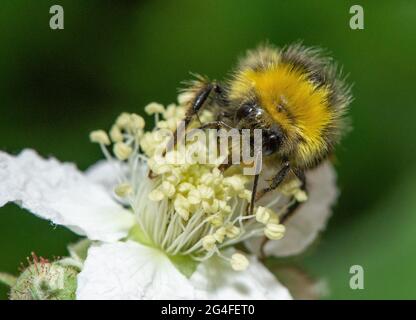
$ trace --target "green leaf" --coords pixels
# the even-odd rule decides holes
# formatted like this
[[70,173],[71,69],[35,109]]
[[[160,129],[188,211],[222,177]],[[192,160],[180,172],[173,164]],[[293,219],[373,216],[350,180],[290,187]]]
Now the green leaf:
[[181,255],[178,255],[174,256],[168,256],[171,261],[180,272],[188,278],[190,278],[195,271],[199,263],[200,262],[196,261],[189,256]]

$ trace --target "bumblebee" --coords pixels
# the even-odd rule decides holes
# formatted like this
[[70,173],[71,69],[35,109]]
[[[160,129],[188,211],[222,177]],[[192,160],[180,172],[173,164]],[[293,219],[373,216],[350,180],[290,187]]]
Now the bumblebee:
[[305,188],[305,171],[318,165],[331,154],[347,127],[346,113],[351,100],[350,88],[346,83],[335,63],[319,49],[307,47],[296,43],[280,49],[269,45],[263,45],[254,50],[249,51],[239,62],[237,67],[226,82],[209,81],[201,77],[188,88],[193,94],[185,120],[186,125],[190,123],[202,108],[209,108],[214,111],[215,121],[202,125],[201,128],[215,128],[262,129],[262,152],[264,164],[277,169],[268,186],[257,192],[259,174],[254,178],[251,208],[252,213],[254,203],[267,193],[277,188],[290,176],[296,176]]

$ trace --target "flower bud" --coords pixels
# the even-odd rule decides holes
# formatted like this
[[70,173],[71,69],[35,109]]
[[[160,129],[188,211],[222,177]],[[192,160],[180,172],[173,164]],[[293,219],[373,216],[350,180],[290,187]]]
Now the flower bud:
[[12,287],[10,293],[10,300],[74,300],[76,297],[77,278],[78,270],[72,266],[65,266],[60,264],[59,261],[53,262],[48,262],[46,259],[38,258],[33,254],[33,261],[22,273],[17,279],[16,283]]

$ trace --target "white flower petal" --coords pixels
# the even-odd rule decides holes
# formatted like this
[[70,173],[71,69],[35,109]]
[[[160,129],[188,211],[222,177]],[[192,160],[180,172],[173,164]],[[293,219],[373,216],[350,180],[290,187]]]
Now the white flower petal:
[[98,246],[94,246],[90,248],[82,271],[78,277],[77,299],[116,300],[169,299],[195,299],[202,298],[196,290],[194,290],[189,280],[177,270],[165,254],[158,250],[133,242],[105,244]]
[[123,300],[138,299],[242,299],[292,299],[286,288],[279,284],[272,274],[253,256],[250,260],[250,265],[247,270],[239,272],[233,270],[227,262],[215,257],[199,265],[194,274],[188,279],[180,273],[163,252],[131,241],[125,243],[121,242],[94,246],[90,248],[82,271],[78,277],[77,299],[81,300],[88,299]]
[[38,216],[59,225],[64,225],[80,235],[84,235],[93,240],[114,241],[126,236],[134,221],[133,215],[112,200],[102,187],[90,181],[71,164],[58,162],[55,158],[45,159],[41,158],[37,153],[31,150],[26,150],[16,157],[0,152],[0,207],[9,202],[14,202]]
[[106,160],[101,160],[96,163],[88,168],[85,172],[86,177],[93,182],[102,186],[108,191],[110,195],[113,195],[114,188],[119,182],[120,184],[118,172],[122,172],[125,173],[127,168],[125,163],[117,162],[111,163]]
[[[286,223],[286,232],[284,237],[280,240],[270,241],[265,245],[265,254],[278,257],[289,256],[299,254],[307,248],[325,228],[328,220],[331,215],[333,206],[338,196],[338,190],[336,184],[336,173],[331,163],[327,161],[316,168],[307,172],[306,176],[307,180],[308,200],[300,206],[293,216],[288,219]],[[254,239],[246,243],[249,248],[254,252],[258,253],[261,239]]]
[[195,272],[190,279],[194,286],[196,288],[202,292],[206,292],[206,299],[233,300],[248,299],[252,300],[259,299],[287,300],[292,298],[287,289],[279,283],[272,273],[261,263],[253,256],[249,258],[250,263],[247,269],[243,271],[235,271],[231,268],[230,264],[219,257],[215,256],[205,262],[200,264]]
[[[112,163],[107,160],[101,160],[96,163],[88,168],[85,172],[86,177],[93,182],[100,185],[104,187],[109,194],[113,197],[114,193],[115,187],[125,181],[119,180],[119,176],[128,176],[129,172],[128,165],[124,162],[114,162]],[[137,169],[138,170],[137,175],[139,177],[146,177],[148,170],[147,165],[141,162],[138,162]]]

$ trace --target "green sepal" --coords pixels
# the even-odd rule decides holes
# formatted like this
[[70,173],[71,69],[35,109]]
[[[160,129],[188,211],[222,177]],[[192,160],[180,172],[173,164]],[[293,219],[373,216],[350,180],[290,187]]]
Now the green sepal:
[[128,240],[132,240],[144,245],[152,247],[154,247],[154,245],[152,241],[142,230],[138,224],[135,224],[130,230],[127,238]]
[[18,278],[10,274],[6,273],[0,272],[0,283],[2,283],[7,286],[11,287],[16,283],[17,279]]
[[194,260],[191,256],[187,255],[176,255],[174,256],[169,256],[170,261],[172,262],[179,272],[180,271],[185,277],[190,278],[195,271],[199,263],[198,261]]
[[71,258],[84,262],[87,257],[88,250],[92,243],[92,241],[88,239],[82,239],[77,242],[71,244],[67,246],[68,251],[70,254]]
[[[190,278],[195,271],[199,263],[193,259],[188,255],[176,255],[174,256],[168,256],[168,257],[177,270],[182,273],[185,277]],[[127,238],[129,240],[135,241],[143,245],[147,246],[152,247],[159,250],[159,249],[155,247],[152,241],[142,230],[139,225],[134,225],[130,230],[129,234]]]

